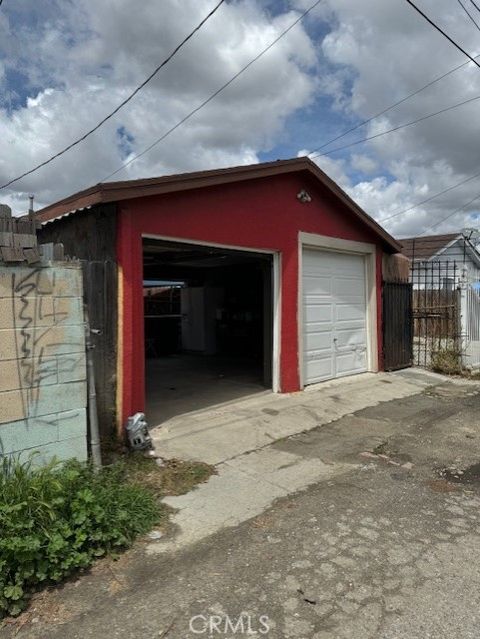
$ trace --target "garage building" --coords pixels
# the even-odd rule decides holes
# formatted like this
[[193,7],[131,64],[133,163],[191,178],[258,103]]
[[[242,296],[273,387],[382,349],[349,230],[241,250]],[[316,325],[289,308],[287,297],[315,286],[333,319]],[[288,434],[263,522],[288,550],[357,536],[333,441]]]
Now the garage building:
[[382,369],[382,256],[400,251],[398,243],[308,158],[296,159],[155,178],[98,184],[40,211],[41,241],[63,242],[67,254],[84,260],[85,281],[91,324],[102,331],[96,353],[97,388],[104,431],[108,421],[114,422],[120,432],[128,416],[147,409],[147,418],[152,425],[162,420],[162,406],[168,411],[167,393],[181,391],[182,380],[188,381],[184,409],[194,406],[196,384],[206,386],[213,373],[240,382],[282,392],[293,392],[324,380]]

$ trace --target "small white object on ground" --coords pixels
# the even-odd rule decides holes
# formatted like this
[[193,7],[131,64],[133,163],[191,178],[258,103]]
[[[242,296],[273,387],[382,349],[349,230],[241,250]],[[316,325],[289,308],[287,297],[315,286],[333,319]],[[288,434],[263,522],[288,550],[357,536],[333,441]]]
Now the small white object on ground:
[[162,532],[158,530],[152,530],[149,534],[148,532],[148,537],[152,540],[157,540],[163,537],[163,532]]

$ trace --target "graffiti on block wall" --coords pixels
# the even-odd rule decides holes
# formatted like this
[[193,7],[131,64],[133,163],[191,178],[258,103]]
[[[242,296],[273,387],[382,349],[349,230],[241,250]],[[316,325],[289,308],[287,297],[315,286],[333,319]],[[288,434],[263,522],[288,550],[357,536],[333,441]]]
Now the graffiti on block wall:
[[[72,322],[71,311],[56,307],[59,300],[68,301],[67,297],[55,297],[58,273],[54,269],[32,268],[25,274],[24,269],[11,273],[12,310],[14,335],[14,358],[17,363],[17,372],[21,390],[23,412],[26,417],[36,417],[35,422],[51,424],[56,421],[55,413],[66,409],[56,407],[56,398],[48,395],[49,387],[58,384],[60,379],[68,379],[79,365],[79,354],[84,353],[84,344],[81,315]],[[68,414],[68,419],[75,419],[79,413],[73,411]]]

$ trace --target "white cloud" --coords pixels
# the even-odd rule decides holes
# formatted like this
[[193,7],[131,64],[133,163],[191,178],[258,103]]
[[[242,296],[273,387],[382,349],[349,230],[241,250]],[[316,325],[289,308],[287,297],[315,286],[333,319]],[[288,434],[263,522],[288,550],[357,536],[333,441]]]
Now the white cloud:
[[[331,68],[321,87],[347,115],[365,119],[465,61],[465,57],[420,17],[407,3],[394,0],[327,0],[331,13],[331,30],[322,43],[323,53]],[[396,212],[412,205],[479,171],[480,149],[478,134],[480,126],[480,111],[477,103],[473,103],[395,133],[389,134],[365,145],[352,147],[351,168],[360,170],[358,149],[368,151],[368,158],[374,156],[378,164],[378,173],[371,180],[349,185],[348,191],[367,211],[381,221]],[[480,94],[480,70],[470,64],[431,87],[369,125],[358,130],[353,136],[337,142],[334,146],[380,132]],[[480,193],[480,179],[471,182],[411,212],[384,223],[394,234],[403,235],[425,231]],[[460,5],[444,0],[424,0],[421,7],[464,47],[474,55],[480,52],[478,32],[462,11]],[[434,233],[473,224],[470,216],[480,209],[478,202],[436,227]]]
[[374,172],[378,170],[378,162],[368,155],[352,153],[350,163],[352,168],[365,174],[369,174]]
[[[80,0],[75,4],[50,0],[42,13],[37,7],[34,18],[25,14],[23,22],[14,12],[3,11],[0,17],[1,52],[14,70],[25,75],[29,96],[27,103],[12,110],[0,109],[0,139],[5,140],[8,153],[0,156],[0,179],[2,183],[44,160],[82,134],[111,110],[142,80],[150,73],[215,4],[212,0],[143,0],[133,6],[129,0]],[[1,199],[26,208],[28,192],[35,192],[38,204],[48,203],[101,180],[121,165],[126,155],[116,130],[121,127],[131,136],[130,149],[134,154],[142,150],[200,103],[264,48],[300,14],[292,10],[272,17],[263,12],[260,0],[240,0],[222,5],[215,15],[144,91],[98,132],[62,158],[2,192]],[[312,69],[316,63],[316,54],[311,40],[300,23],[221,95],[163,142],[115,177],[122,179],[196,169],[255,162],[260,151],[269,149],[282,129],[286,118],[309,103],[314,95],[315,81]],[[8,24],[9,15],[21,24],[14,36],[13,24]],[[34,10],[34,0],[27,0],[23,4]],[[19,39],[26,43],[24,49],[18,46]]]
[[[285,124],[303,108],[318,109],[318,118],[335,137],[333,122],[344,124],[337,133],[376,113],[464,61],[464,57],[405,3],[395,0],[323,0],[306,22],[297,26],[229,88],[172,135],[113,179],[122,179],[253,162],[285,138]],[[0,164],[1,183],[42,161],[85,132],[131,92],[215,4],[214,0],[144,0],[134,5],[128,0],[79,0],[74,3],[63,0],[26,1],[3,5],[0,14],[0,138],[3,143]],[[27,206],[27,194],[33,191],[39,204],[45,204],[99,181],[119,167],[129,154],[141,151],[220,86],[286,28],[314,0],[289,0],[290,11],[277,0],[237,0],[228,2],[143,92],[97,133],[61,159],[0,193],[0,198],[20,212]],[[402,236],[424,232],[480,193],[480,179],[474,180],[406,214],[386,219],[480,170],[480,107],[476,102],[353,148],[344,155],[327,156],[314,160],[390,232]],[[338,146],[388,129],[480,94],[480,70],[471,63],[332,146]],[[446,0],[422,0],[421,7],[474,55],[480,53],[478,32],[457,4]],[[435,232],[470,226],[480,206],[480,200],[437,226]],[[122,139],[116,131],[121,127],[125,134]]]

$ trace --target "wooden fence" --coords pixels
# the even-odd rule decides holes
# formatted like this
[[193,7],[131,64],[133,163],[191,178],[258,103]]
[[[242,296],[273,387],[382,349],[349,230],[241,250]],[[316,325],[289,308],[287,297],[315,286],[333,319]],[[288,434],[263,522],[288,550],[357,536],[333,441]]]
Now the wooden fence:
[[460,292],[457,290],[450,291],[444,290],[414,290],[413,297],[414,337],[443,338],[456,338],[460,333]]

